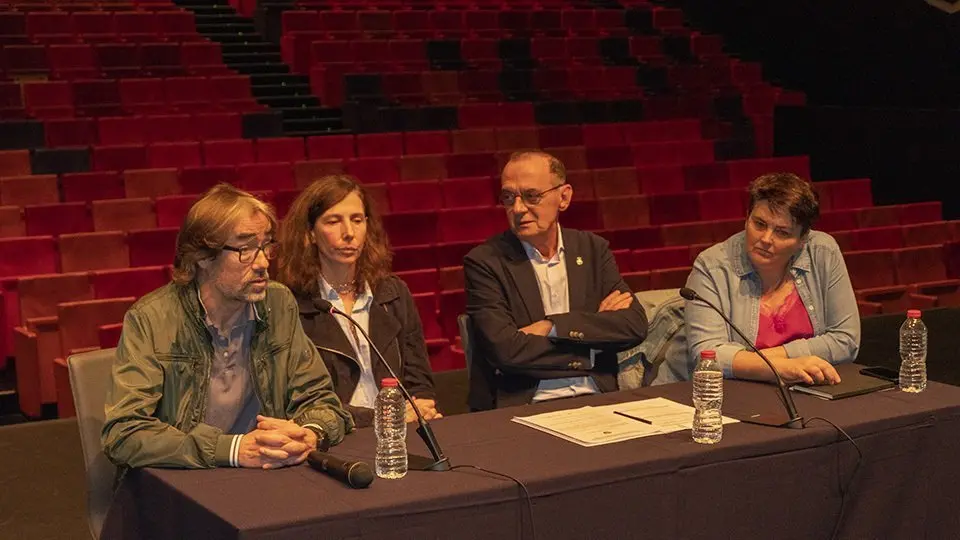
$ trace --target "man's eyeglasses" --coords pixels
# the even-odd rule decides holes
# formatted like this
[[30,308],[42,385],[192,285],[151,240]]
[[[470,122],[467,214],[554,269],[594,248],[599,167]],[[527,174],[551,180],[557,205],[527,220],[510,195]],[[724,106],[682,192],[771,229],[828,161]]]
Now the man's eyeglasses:
[[558,185],[542,191],[528,190],[519,193],[509,190],[502,190],[498,198],[499,203],[505,208],[509,208],[513,206],[518,196],[526,206],[535,206],[539,204],[547,193],[563,187],[567,183],[562,183]]
[[251,263],[256,259],[261,251],[262,251],[268,260],[272,260],[276,258],[279,250],[279,245],[276,241],[272,240],[260,246],[244,246],[242,247],[224,246],[220,249],[238,253],[239,258],[239,262],[246,264]]

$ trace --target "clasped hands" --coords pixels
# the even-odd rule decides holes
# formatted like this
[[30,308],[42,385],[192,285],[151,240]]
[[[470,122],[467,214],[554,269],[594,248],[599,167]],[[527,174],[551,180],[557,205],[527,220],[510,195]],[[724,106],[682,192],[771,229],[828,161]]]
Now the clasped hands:
[[[239,451],[239,466],[247,468],[275,469],[299,464],[305,461],[310,452],[316,450],[318,441],[314,431],[302,427],[291,421],[258,415],[256,429],[242,436]],[[426,420],[441,419],[442,415],[436,408],[436,401],[431,399],[414,398],[415,403]],[[416,420],[416,414],[408,402],[405,416],[408,423]]]
[[[615,290],[606,297],[601,302],[598,308],[598,312],[615,311],[629,308],[634,300],[634,295],[629,292],[623,292]],[[553,327],[553,322],[546,320],[542,320],[518,329],[521,332],[528,335],[535,335],[544,337],[548,336]]]
[[239,467],[251,468],[274,469],[299,464],[306,460],[309,453],[317,448],[317,437],[314,431],[302,427],[291,421],[258,415],[256,429],[243,435],[240,441],[239,460]]

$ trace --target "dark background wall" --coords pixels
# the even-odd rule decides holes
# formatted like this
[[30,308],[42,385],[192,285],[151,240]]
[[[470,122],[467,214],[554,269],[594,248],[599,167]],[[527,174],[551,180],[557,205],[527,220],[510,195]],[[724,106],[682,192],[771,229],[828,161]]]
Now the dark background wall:
[[818,180],[872,177],[876,204],[892,204],[925,200],[942,200],[946,219],[960,219],[960,197],[953,196],[954,185],[960,178],[960,15],[951,16],[919,0],[883,1],[857,0],[838,2],[823,0],[772,2],[761,0],[678,0],[693,25],[723,34],[728,47],[749,59],[763,62],[766,76],[790,88],[802,90],[809,96],[807,108],[778,108],[775,122],[777,155],[810,154],[813,177]]
[[757,0],[675,0],[695,26],[723,34],[726,42],[749,59],[763,61],[765,73],[791,87],[804,89],[812,105],[858,105],[924,107],[960,107],[960,16],[951,16],[919,0],[850,0],[843,2],[828,0],[799,0],[784,2]]

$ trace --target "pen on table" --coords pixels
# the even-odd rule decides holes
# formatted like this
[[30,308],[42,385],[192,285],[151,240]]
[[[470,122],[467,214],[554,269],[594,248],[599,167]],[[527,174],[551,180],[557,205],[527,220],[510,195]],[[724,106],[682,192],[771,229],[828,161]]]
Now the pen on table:
[[649,425],[653,425],[652,421],[639,417],[628,414],[618,411],[613,411],[615,414],[631,419],[645,423]]

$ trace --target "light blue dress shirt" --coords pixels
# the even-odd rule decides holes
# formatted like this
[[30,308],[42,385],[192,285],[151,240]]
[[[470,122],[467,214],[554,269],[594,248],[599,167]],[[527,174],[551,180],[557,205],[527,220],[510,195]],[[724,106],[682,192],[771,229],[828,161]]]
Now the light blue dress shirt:
[[[856,360],[860,342],[860,321],[857,303],[840,248],[829,234],[810,230],[805,244],[788,264],[787,272],[808,311],[815,337],[795,340],[783,345],[789,358],[814,355],[835,365]],[[697,258],[686,285],[721,309],[755,345],[758,334],[762,283],[745,250],[745,232],[740,232],[702,252]],[[691,375],[701,350],[714,349],[726,377],[733,378],[732,363],[736,353],[746,348],[745,344],[712,309],[698,302],[686,301],[684,312],[688,349],[686,373]]]
[[[558,225],[558,240],[557,251],[551,259],[547,260],[531,243],[521,242],[534,270],[544,310],[546,316],[569,312],[569,290],[565,260],[565,251],[562,234]],[[537,402],[600,392],[592,378],[585,376],[566,378],[541,380],[531,402]],[[555,325],[549,333],[549,337],[556,337]]]
[[[366,340],[354,329],[351,323],[342,317],[335,317],[350,344],[353,348],[361,367],[361,374],[356,388],[348,404],[355,407],[374,408],[379,388],[373,374],[370,347]],[[365,283],[362,293],[356,297],[353,307],[352,312],[348,313],[360,326],[365,332],[369,333],[370,310],[373,303],[373,297],[368,284]],[[325,279],[321,277],[321,285],[325,299],[329,301],[338,309],[347,313],[343,301],[340,296]]]

